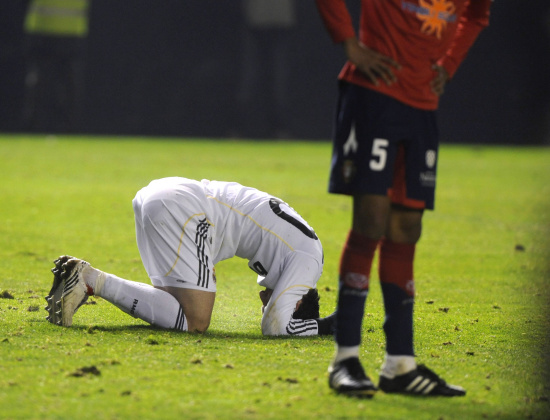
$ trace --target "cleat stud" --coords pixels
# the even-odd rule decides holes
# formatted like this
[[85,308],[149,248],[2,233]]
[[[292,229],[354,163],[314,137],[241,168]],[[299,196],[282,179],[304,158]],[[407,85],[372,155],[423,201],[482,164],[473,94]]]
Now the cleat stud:
[[60,306],[61,304],[61,300],[60,300],[56,302],[56,306]]
[[55,311],[55,315],[60,317],[61,315],[61,310],[60,310],[56,312]]
[[49,312],[51,312],[51,310],[50,306],[45,306],[44,309]]
[[49,322],[51,322],[51,317],[49,316],[48,315],[45,319]]

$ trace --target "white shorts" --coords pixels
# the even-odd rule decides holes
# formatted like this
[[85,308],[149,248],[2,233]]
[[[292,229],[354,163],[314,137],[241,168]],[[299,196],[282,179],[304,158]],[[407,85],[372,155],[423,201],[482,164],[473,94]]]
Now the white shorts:
[[203,210],[206,206],[204,194],[191,185],[185,200],[176,201],[176,196],[171,189],[150,188],[146,187],[139,191],[133,201],[133,207],[135,216],[137,245],[145,268],[154,286],[167,286],[210,291],[216,292],[216,282],[213,262],[211,256],[211,243],[207,240],[208,236],[209,223]]
[[133,201],[135,217],[137,243],[143,264],[154,286],[186,288],[216,292],[214,265],[219,261],[236,256],[247,259],[250,268],[260,276],[259,285],[275,290],[266,308],[263,324],[266,330],[279,332],[279,327],[273,323],[285,325],[292,315],[296,302],[311,288],[315,286],[323,270],[323,254],[322,245],[309,225],[291,208],[280,200],[254,189],[233,183],[188,180],[183,178],[168,178],[154,181],[137,193]]

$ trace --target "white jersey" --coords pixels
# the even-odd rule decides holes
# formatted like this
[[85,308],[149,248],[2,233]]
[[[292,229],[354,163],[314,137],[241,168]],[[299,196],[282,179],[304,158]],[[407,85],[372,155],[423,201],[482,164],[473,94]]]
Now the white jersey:
[[236,256],[247,259],[249,267],[257,273],[259,285],[275,290],[265,310],[262,322],[262,332],[267,335],[293,334],[304,335],[317,334],[317,323],[313,321],[293,320],[292,316],[297,302],[310,288],[314,288],[322,272],[323,254],[321,243],[310,226],[294,210],[281,200],[266,193],[236,183],[204,180],[198,181],[176,177],[155,180],[138,192],[133,202],[136,219],[137,242],[144,265],[154,285],[192,288],[216,292],[214,265],[220,261]]

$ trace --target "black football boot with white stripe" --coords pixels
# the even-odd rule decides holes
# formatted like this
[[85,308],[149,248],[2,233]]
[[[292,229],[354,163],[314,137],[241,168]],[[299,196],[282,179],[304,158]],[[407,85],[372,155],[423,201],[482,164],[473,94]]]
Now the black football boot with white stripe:
[[428,396],[463,396],[467,393],[462,387],[448,384],[435,373],[423,365],[418,365],[416,369],[403,375],[398,375],[393,378],[389,378],[381,374],[379,384],[379,388],[386,393],[397,393],[413,395]]
[[88,290],[81,274],[83,268],[90,265],[86,262],[69,256],[61,256],[54,262],[55,266],[52,270],[54,277],[53,285],[47,297],[45,298],[48,304],[45,309],[48,313],[47,320],[53,324],[67,327],[72,325],[72,319],[75,312],[88,298]]
[[351,357],[334,364],[329,367],[329,386],[338,393],[352,397],[363,398],[372,398],[377,391],[376,387],[365,373],[361,364],[357,357]]
[[67,261],[73,257],[65,255],[60,257],[54,261],[55,267],[51,269],[54,276],[53,284],[49,293],[45,298],[47,302],[47,305],[44,309],[49,313],[45,320],[57,325],[61,325],[61,297],[63,293],[61,274],[63,270],[62,267]]

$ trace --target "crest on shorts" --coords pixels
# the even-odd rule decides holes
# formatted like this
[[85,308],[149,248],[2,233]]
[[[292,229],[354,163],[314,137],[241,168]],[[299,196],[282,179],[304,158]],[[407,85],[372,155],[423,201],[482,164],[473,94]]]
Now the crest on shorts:
[[427,150],[426,153],[425,157],[426,165],[430,169],[434,167],[436,162],[436,151],[434,150]]
[[343,162],[342,169],[342,175],[345,183],[348,183],[352,181],[354,177],[356,172],[356,168],[355,164],[353,160],[346,160]]

